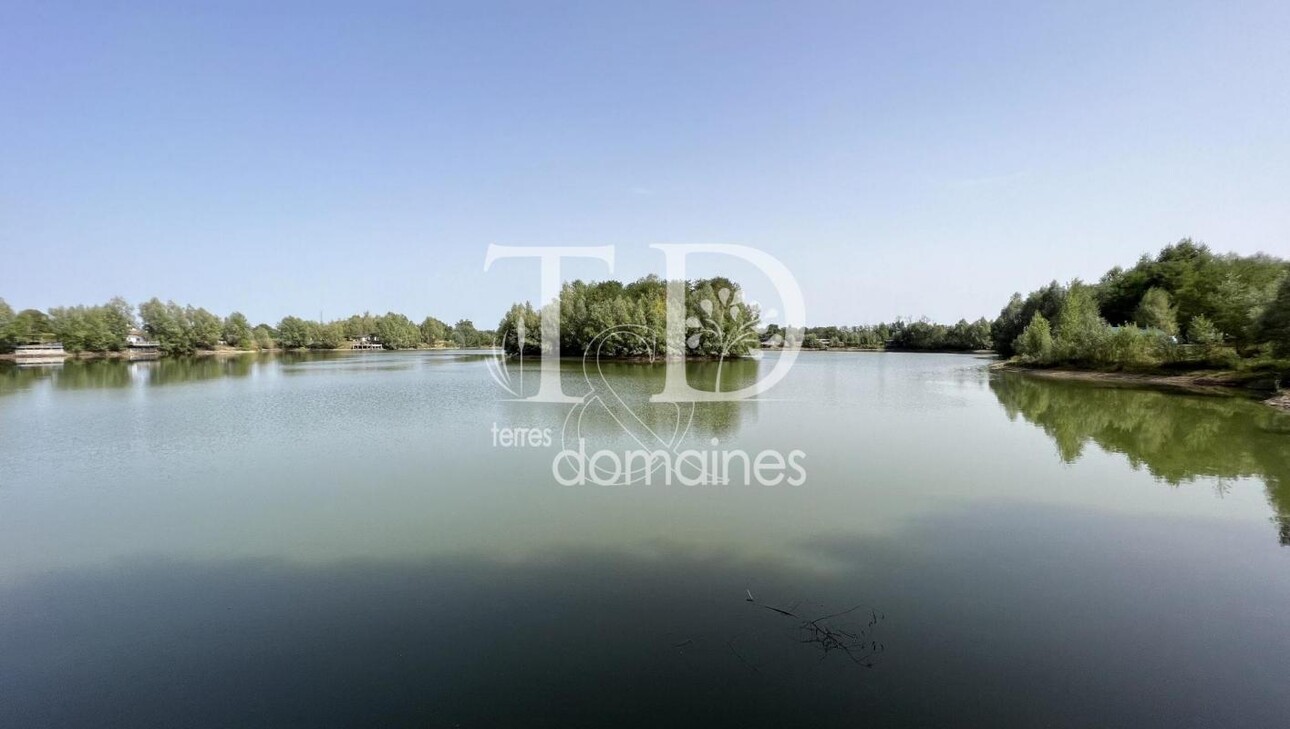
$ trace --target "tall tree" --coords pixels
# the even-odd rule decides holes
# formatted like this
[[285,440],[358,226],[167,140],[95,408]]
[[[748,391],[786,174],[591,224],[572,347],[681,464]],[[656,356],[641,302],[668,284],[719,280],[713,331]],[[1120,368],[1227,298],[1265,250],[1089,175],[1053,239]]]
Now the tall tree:
[[376,320],[375,331],[383,347],[387,349],[403,349],[416,348],[421,340],[421,333],[415,324],[404,315],[390,312]]
[[0,352],[5,352],[11,350],[13,346],[11,327],[14,317],[14,312],[8,303],[2,298],[0,298]]
[[309,347],[312,342],[310,328],[307,322],[295,316],[287,316],[280,321],[277,327],[279,339],[283,348],[290,349]]
[[1109,333],[1106,322],[1100,316],[1098,306],[1091,287],[1076,281],[1070,287],[1058,313],[1056,329],[1056,341],[1058,353],[1062,358],[1077,361],[1092,361],[1097,357],[1099,348]]
[[1259,322],[1259,335],[1262,340],[1270,344],[1274,352],[1279,356],[1290,356],[1290,276],[1286,276],[1283,280],[1274,299],[1263,312]]
[[435,346],[440,342],[447,339],[448,333],[448,327],[446,323],[428,315],[423,321],[419,328],[421,336],[421,341],[428,346]]
[[1165,290],[1158,287],[1152,287],[1146,291],[1135,312],[1135,322],[1143,328],[1159,330],[1171,336],[1177,334],[1178,329],[1177,320],[1177,310],[1172,304],[1169,294]]
[[1021,356],[1035,363],[1046,363],[1052,358],[1054,345],[1050,324],[1046,318],[1039,312],[1035,312],[1031,321],[1019,336],[1014,348]]
[[241,348],[252,348],[255,344],[250,324],[246,317],[240,312],[234,312],[224,319],[222,330],[222,337],[228,345]]

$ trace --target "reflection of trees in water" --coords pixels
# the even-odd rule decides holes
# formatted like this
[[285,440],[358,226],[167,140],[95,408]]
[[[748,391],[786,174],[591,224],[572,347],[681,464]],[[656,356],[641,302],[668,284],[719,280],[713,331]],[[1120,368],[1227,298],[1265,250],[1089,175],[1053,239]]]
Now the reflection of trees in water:
[[[664,390],[666,364],[609,360],[583,363],[580,359],[567,358],[561,361],[561,375],[564,392],[573,397],[584,397],[594,389],[605,407],[590,407],[580,416],[589,431],[614,432],[620,430],[619,422],[630,419],[633,426],[638,425],[627,410],[644,426],[667,440],[678,427],[684,429],[688,422],[690,436],[706,438],[716,437],[723,438],[736,434],[742,425],[757,415],[756,400],[726,401],[675,404],[650,402],[650,397]],[[751,359],[726,360],[720,370],[721,390],[726,392],[751,385],[757,381],[759,362]],[[521,363],[513,357],[502,364],[509,370],[508,377],[524,397],[531,397],[537,393],[540,379],[540,363],[535,359]],[[718,374],[717,361],[691,361],[686,364],[687,380],[694,389],[714,391]],[[508,417],[513,417],[515,422],[532,422],[534,410],[531,403],[516,402],[504,404]],[[568,412],[568,406],[562,406],[558,410],[549,412],[563,418]],[[693,447],[692,442],[681,447]]]
[[202,357],[166,358],[151,362],[138,362],[147,376],[149,385],[168,385],[232,377],[244,377],[250,374],[257,363],[267,361],[273,355],[257,355],[251,354],[225,357]]
[[45,366],[27,367],[19,366],[11,362],[0,362],[0,395],[6,395],[27,389],[39,381],[51,378],[56,366]]
[[[590,369],[594,385],[603,390],[607,384],[646,426],[658,433],[670,433],[678,416],[678,409],[674,404],[649,402],[649,397],[664,390],[665,365],[627,362],[601,362],[598,370]],[[693,404],[692,420],[690,416],[691,405],[683,402],[680,407],[682,429],[689,422],[689,435],[696,437],[727,437],[736,434],[744,421],[756,416],[756,401],[716,401]],[[721,368],[716,361],[689,361],[686,366],[688,384],[698,390],[715,391],[718,375],[724,393],[754,384],[757,378],[758,362],[748,359],[727,360]],[[608,420],[611,414],[603,409],[591,409],[587,414],[593,417],[603,415]],[[597,372],[604,377],[603,383],[595,383]],[[677,444],[688,448],[693,444]]]
[[252,372],[256,364],[267,360],[271,355],[245,355],[230,357],[178,357],[144,361],[131,361],[118,359],[70,360],[58,366],[40,367],[6,367],[0,370],[0,394],[22,390],[41,380],[49,380],[55,388],[65,390],[126,388],[141,380],[151,386],[177,384],[230,377],[244,377]]
[[1224,479],[1256,477],[1264,481],[1283,544],[1290,545],[1290,417],[1261,405],[1237,398],[1186,396],[1151,390],[1099,387],[1083,383],[1050,381],[1013,373],[1000,373],[990,379],[990,387],[1011,418],[1019,416],[1043,429],[1056,443],[1062,461],[1072,463],[1079,459],[1087,443],[1092,442],[1107,452],[1124,454],[1135,468],[1145,467],[1152,475],[1173,485],[1205,477]]
[[119,360],[80,360],[67,362],[55,370],[53,377],[54,386],[59,389],[71,390],[84,389],[102,389],[128,387],[132,381],[130,363]]

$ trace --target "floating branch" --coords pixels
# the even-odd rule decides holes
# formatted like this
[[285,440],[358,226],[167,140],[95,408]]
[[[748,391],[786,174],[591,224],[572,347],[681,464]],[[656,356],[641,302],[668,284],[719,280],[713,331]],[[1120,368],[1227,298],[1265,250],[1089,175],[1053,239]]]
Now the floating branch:
[[832,652],[840,652],[856,664],[868,668],[873,668],[873,658],[886,650],[884,644],[874,639],[872,635],[877,625],[885,619],[884,614],[871,610],[869,618],[863,627],[837,621],[858,611],[863,605],[856,605],[845,610],[810,619],[804,619],[794,612],[797,608],[796,604],[787,609],[756,602],[750,591],[746,591],[748,595],[746,601],[785,617],[801,621],[797,627],[804,633],[800,643],[815,645],[822,651],[821,659]]

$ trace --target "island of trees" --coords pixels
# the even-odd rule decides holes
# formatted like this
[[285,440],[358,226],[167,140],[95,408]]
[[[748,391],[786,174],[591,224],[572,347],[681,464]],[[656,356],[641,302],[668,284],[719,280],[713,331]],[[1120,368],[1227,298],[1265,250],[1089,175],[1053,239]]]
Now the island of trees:
[[[667,282],[652,274],[628,284],[612,281],[587,283],[579,280],[564,284],[557,300],[546,304],[559,309],[561,356],[580,356],[592,349],[602,357],[619,358],[651,358],[665,356],[666,349]],[[726,278],[718,277],[686,282],[686,355],[713,358],[741,357],[760,347],[763,331],[760,325],[760,313],[756,307],[745,302],[740,285]],[[514,304],[497,325],[504,350],[509,354],[537,354],[541,353],[540,312],[528,303]]]

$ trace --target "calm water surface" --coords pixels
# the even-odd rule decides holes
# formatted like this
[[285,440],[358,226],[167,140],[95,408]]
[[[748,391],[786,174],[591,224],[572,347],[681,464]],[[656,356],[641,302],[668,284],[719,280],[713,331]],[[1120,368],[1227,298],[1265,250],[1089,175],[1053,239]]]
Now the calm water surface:
[[[806,353],[767,401],[698,406],[683,439],[698,448],[803,450],[808,480],[802,486],[559,486],[551,475],[552,447],[495,447],[493,427],[551,428],[557,442],[570,406],[509,402],[478,354],[411,351],[337,356],[72,363],[53,369],[0,368],[0,726],[379,726],[1287,726],[1290,712],[1290,419],[1256,403],[991,375],[982,359],[953,355]],[[677,426],[675,409],[642,401],[663,385],[661,367],[618,364],[602,375],[647,427],[667,435]],[[592,407],[580,426],[595,447],[628,448],[632,428]],[[723,387],[749,381],[770,362],[726,364]],[[586,386],[581,369],[568,364],[569,391]],[[693,379],[712,385],[712,365],[695,365]]]

